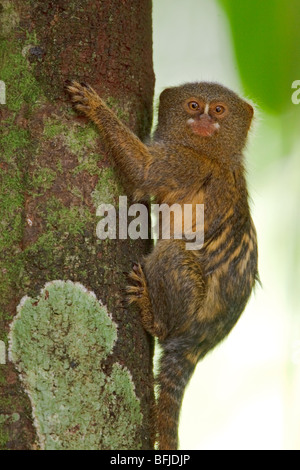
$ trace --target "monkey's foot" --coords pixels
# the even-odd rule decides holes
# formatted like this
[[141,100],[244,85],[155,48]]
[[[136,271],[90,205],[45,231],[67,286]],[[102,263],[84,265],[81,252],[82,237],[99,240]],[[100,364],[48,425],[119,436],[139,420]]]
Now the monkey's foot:
[[91,112],[96,109],[99,105],[103,105],[103,102],[94,89],[88,85],[84,83],[79,83],[75,81],[72,81],[66,85],[66,89],[70,95],[73,105],[76,110],[81,112],[89,116],[90,116]]
[[141,266],[142,265],[134,263],[133,266],[133,270],[128,276],[129,280],[133,283],[131,284],[133,285],[127,286],[126,290],[129,303],[136,302],[141,303],[143,296],[147,297],[147,290],[146,279]]
[[154,317],[151,302],[149,297],[146,278],[142,268],[140,264],[134,263],[133,270],[128,276],[131,281],[133,285],[127,286],[126,291],[129,303],[136,302],[139,306],[142,324],[146,331],[152,335],[157,337],[161,340],[165,338],[166,332],[164,328],[159,324],[154,321]]

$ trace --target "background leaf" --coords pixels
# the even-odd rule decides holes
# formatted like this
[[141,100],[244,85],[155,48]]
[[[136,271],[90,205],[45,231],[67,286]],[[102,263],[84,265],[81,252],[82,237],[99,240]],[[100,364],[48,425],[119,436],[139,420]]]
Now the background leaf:
[[236,57],[245,91],[251,95],[261,107],[270,112],[277,113],[296,110],[291,100],[292,91],[291,87],[293,81],[300,78],[300,0],[291,0],[287,3],[280,0],[242,0],[218,0],[227,13],[230,24]]

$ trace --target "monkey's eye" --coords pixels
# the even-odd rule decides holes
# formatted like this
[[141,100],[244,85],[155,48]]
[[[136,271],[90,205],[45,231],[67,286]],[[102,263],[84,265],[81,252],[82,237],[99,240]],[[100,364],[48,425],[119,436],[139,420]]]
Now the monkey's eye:
[[214,112],[219,115],[223,114],[225,110],[224,106],[220,105],[218,105],[214,108]]
[[199,109],[199,105],[196,101],[192,101],[188,103],[189,110],[190,109],[194,111],[198,109]]

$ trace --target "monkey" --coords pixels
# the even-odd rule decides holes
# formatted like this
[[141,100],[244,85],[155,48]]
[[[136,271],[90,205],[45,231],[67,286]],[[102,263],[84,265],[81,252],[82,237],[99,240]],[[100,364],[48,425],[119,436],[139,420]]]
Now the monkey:
[[[105,143],[110,150],[117,169],[125,178],[127,189],[137,200],[143,201],[151,196],[159,204],[192,204],[194,209],[198,204],[204,204],[204,240],[200,249],[187,250],[186,240],[174,237],[175,226],[179,222],[173,217],[173,231],[169,239],[159,238],[151,253],[133,267],[127,292],[129,302],[135,302],[139,307],[142,325],[148,333],[157,338],[162,351],[157,379],[159,390],[155,415],[155,424],[159,450],[176,450],[178,446],[178,427],[180,411],[184,392],[198,362],[230,333],[245,307],[255,284],[259,280],[257,239],[255,226],[251,217],[245,172],[244,151],[254,112],[253,106],[222,84],[207,82],[196,82],[168,88],[161,93],[159,101],[158,122],[152,138],[148,143],[144,143],[121,122],[91,86],[73,81],[66,87],[76,110],[84,114],[96,124]],[[194,211],[190,231],[195,228]]]

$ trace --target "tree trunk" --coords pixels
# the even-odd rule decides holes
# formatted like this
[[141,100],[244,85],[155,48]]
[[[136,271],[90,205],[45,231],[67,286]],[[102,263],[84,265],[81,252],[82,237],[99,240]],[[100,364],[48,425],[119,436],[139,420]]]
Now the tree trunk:
[[129,127],[142,139],[146,137],[151,127],[154,78],[152,66],[151,0],[71,0],[0,0],[0,80],[5,84],[6,104],[0,104],[1,129],[0,144],[0,251],[0,341],[5,350],[0,361],[0,445],[2,449],[151,449],[150,409],[153,404],[152,341],[141,328],[137,311],[124,307],[122,290],[126,284],[125,272],[150,249],[150,242],[143,240],[99,240],[96,235],[97,206],[103,202],[118,206],[118,197],[124,193],[94,126],[73,112],[63,89],[66,79],[75,79],[91,84]]

